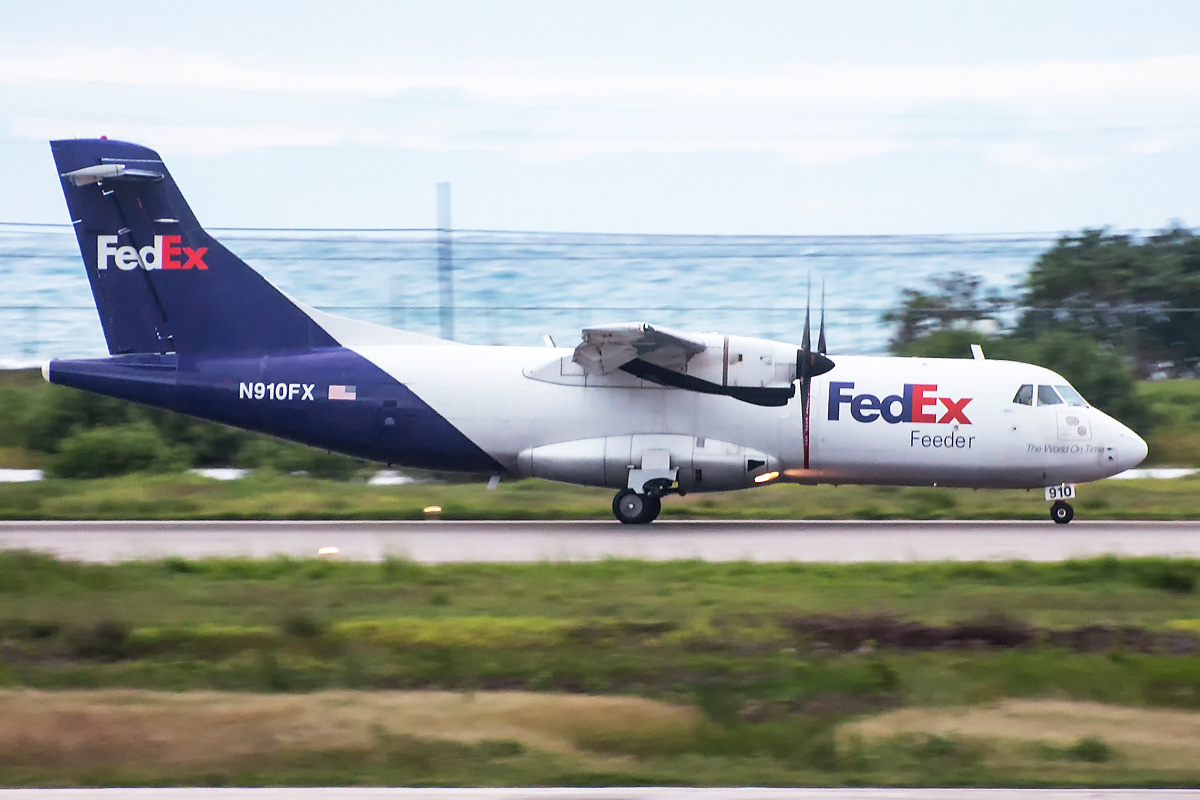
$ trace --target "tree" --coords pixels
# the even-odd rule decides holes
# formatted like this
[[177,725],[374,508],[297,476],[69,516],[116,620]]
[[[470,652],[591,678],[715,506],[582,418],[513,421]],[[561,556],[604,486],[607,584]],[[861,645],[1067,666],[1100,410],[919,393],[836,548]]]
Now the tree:
[[888,345],[893,352],[903,353],[911,346],[928,338],[933,334],[947,331],[998,330],[1001,324],[999,315],[1012,304],[995,289],[985,290],[983,278],[958,271],[930,279],[936,291],[927,293],[907,288],[902,290],[903,299],[899,307],[885,312],[882,318],[884,322],[895,323],[898,327]]
[[1200,360],[1200,273],[1200,240],[1189,230],[1177,225],[1139,242],[1126,235],[1109,233],[1101,229],[1083,230],[1079,235],[1065,236],[1035,262],[1026,282],[1025,309],[1016,328],[1017,335],[1031,339],[1048,330],[1076,331],[1129,356],[1140,375],[1152,374],[1164,360],[1180,370],[1192,367]]
[[[1061,374],[1094,405],[1135,428],[1149,423],[1149,409],[1135,394],[1136,375],[1122,349],[1122,335],[1116,319],[1105,315],[1134,307],[1132,298],[1153,296],[1152,287],[1167,275],[1194,275],[1200,290],[1200,247],[1188,231],[1172,231],[1148,242],[1163,252],[1136,249],[1127,237],[1108,236],[1098,231],[1085,231],[1080,237],[1064,237],[1054,249],[1041,257],[1027,282],[1028,297],[1065,297],[1061,312],[1035,322],[1034,309],[1026,309],[1015,329],[1007,332],[999,328],[1001,313],[1011,304],[994,291],[984,292],[982,278],[958,272],[932,279],[939,292],[925,293],[905,288],[900,308],[887,312],[882,319],[899,325],[889,345],[894,354],[935,358],[968,358],[971,344],[981,344],[987,357],[1038,364]],[[979,321],[989,321],[993,330],[980,329]],[[1143,265],[1145,261],[1156,261],[1153,271]]]
[[1153,257],[1156,263],[1159,286],[1155,287],[1159,295],[1168,300],[1170,305],[1157,321],[1156,332],[1165,350],[1180,369],[1186,369],[1194,374],[1200,359],[1200,238],[1187,229],[1177,224],[1172,228],[1150,237],[1143,246]]

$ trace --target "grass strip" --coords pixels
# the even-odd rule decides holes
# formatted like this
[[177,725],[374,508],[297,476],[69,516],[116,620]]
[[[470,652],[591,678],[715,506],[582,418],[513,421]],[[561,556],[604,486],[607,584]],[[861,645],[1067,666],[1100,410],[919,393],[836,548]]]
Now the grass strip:
[[[1058,563],[784,564],[610,561],[579,564],[416,564],[399,559],[373,564],[324,560],[178,559],[105,565],[65,562],[31,552],[0,556],[0,785],[300,784],[548,785],[1200,785],[1194,762],[1143,762],[1139,743],[1113,734],[1096,713],[1054,736],[983,735],[995,712],[1015,716],[1011,729],[1037,730],[1036,707],[1048,702],[1119,707],[1134,720],[1200,713],[1200,633],[1196,619],[1198,560],[1100,558]],[[978,721],[948,728],[945,719]]]
[[813,716],[754,723],[712,721],[689,707],[634,698],[500,692],[325,692],[283,695],[206,692],[170,693],[116,690],[0,690],[0,786],[268,785],[657,785],[1190,786],[1200,784],[1200,713],[1148,711],[1087,703],[1010,701],[990,708],[904,709],[844,722]]
[[[137,474],[94,480],[57,480],[0,484],[0,519],[18,520],[145,519],[216,520],[249,519],[424,519],[426,506],[440,506],[443,519],[470,520],[611,519],[611,492],[533,480],[507,481],[491,492],[480,483],[429,483],[375,487],[362,482],[343,482],[265,472],[234,481],[218,481],[191,474]],[[778,485],[734,492],[668,498],[664,503],[662,519],[1046,519],[1047,507],[1039,491],[971,490],[941,488]],[[1200,519],[1200,476],[1167,480],[1109,480],[1080,487],[1075,507],[1079,519]]]

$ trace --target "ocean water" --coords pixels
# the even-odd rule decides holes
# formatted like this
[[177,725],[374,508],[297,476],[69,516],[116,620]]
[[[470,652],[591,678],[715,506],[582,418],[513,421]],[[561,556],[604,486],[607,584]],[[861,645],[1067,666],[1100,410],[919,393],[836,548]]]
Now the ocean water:
[[[884,353],[890,331],[879,317],[898,302],[902,288],[926,289],[932,277],[958,271],[982,276],[987,284],[1013,296],[1036,258],[1054,244],[1055,235],[919,236],[666,236],[456,231],[451,236],[455,339],[468,343],[540,345],[546,333],[560,345],[574,345],[583,326],[639,319],[684,330],[726,333],[800,341],[810,282],[814,332],[824,287],[830,353]],[[215,236],[287,294],[324,310],[369,321],[440,335],[437,231],[291,231],[213,230]],[[36,365],[51,357],[96,357],[107,353],[73,233],[66,227],[1,226],[0,231],[0,367]]]

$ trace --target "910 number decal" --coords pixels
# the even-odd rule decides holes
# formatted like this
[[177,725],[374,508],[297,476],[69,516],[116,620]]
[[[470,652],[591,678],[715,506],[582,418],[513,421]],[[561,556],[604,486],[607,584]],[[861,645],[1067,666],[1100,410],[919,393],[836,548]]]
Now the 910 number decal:
[[1075,497],[1075,484],[1060,484],[1062,485],[1049,486],[1045,487],[1045,499],[1049,501],[1067,500]]

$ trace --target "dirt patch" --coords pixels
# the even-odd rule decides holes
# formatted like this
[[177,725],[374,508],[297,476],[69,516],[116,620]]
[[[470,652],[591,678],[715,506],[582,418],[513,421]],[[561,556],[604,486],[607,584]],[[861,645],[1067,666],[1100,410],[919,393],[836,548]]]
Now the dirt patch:
[[1026,744],[1070,745],[1088,737],[1101,739],[1125,758],[1147,767],[1175,768],[1200,763],[1200,712],[1148,709],[1058,700],[1008,700],[991,706],[956,708],[904,708],[844,725],[838,730],[841,736],[858,736],[868,741],[908,735],[957,736],[971,739]]
[[0,690],[0,763],[11,765],[120,767],[143,764],[205,766],[282,753],[370,750],[385,736],[462,742],[511,741],[528,748],[559,753],[577,753],[580,738],[617,735],[631,730],[647,736],[690,730],[697,720],[692,710],[636,698],[573,696],[512,692],[482,693],[422,692],[325,692],[301,695],[266,695],[202,692],[170,693],[127,690],[72,691]]

